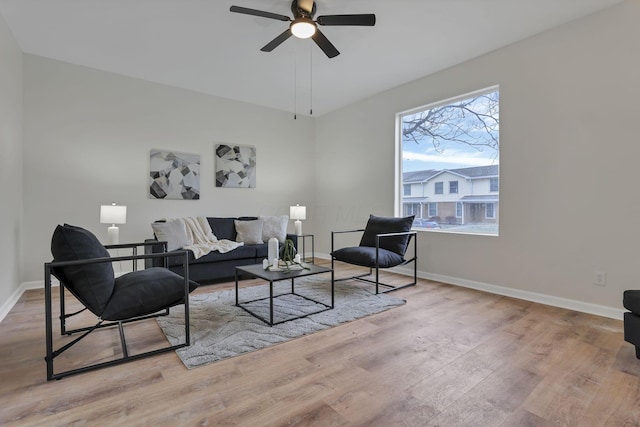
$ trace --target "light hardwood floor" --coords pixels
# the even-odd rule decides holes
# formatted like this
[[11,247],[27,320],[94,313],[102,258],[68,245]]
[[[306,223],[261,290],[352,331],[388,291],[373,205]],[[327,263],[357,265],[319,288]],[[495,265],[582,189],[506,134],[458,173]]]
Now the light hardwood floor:
[[[420,279],[417,286],[393,292],[407,300],[407,305],[280,345],[188,371],[173,352],[52,382],[45,381],[43,293],[40,289],[26,292],[0,325],[0,425],[11,426],[448,426],[640,426],[640,361],[635,358],[633,347],[623,341],[621,321],[570,311]],[[94,346],[102,349],[97,357],[102,358],[119,351],[117,333],[101,332],[100,341],[70,351],[69,361],[94,358]],[[165,340],[154,320],[126,329],[133,348],[145,348]],[[233,287],[229,284],[203,286],[196,292],[210,292]]]

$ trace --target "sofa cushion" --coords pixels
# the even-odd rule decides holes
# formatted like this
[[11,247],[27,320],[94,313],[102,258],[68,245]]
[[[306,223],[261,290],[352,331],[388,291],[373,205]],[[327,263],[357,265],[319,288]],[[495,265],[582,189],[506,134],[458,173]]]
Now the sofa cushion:
[[263,220],[262,235],[262,239],[264,243],[268,242],[272,238],[277,238],[282,245],[286,239],[287,231],[287,227],[289,218],[288,215],[282,215],[280,216],[259,216]]
[[[410,231],[414,219],[414,215],[400,218],[392,217],[381,217],[370,215],[363,235],[361,239],[360,246],[376,247],[376,234],[406,232]],[[409,239],[408,235],[403,236],[385,237],[379,239],[379,247],[394,252],[399,255],[404,255]]]
[[[114,287],[114,272],[111,262],[99,263],[64,267],[55,269],[54,274],[89,310],[97,316],[101,315],[111,297]],[[80,227],[64,224],[64,226],[58,225],[54,231],[51,243],[51,251],[55,261],[75,261],[96,258],[107,258],[111,257],[106,249],[91,232]]]
[[264,259],[268,259],[268,243],[265,243],[260,245],[252,245],[256,250],[256,262],[260,262]]
[[155,236],[158,241],[167,241],[167,250],[171,251],[173,250],[180,249],[185,246],[191,244],[190,239],[188,238],[184,221],[180,219],[172,219],[165,222],[155,222],[151,224]]
[[236,237],[236,242],[242,242],[248,245],[259,244],[263,244],[262,236],[263,220],[261,219],[247,221],[241,220],[236,220],[234,221],[237,234]]
[[211,227],[213,234],[217,239],[222,240],[224,239],[234,241],[236,240],[236,231],[234,222],[236,218],[209,217],[208,217],[206,217]]
[[[213,263],[227,260],[242,259],[254,259],[257,257],[258,249],[263,246],[267,246],[265,243],[260,245],[242,245],[231,251],[225,253],[221,253],[218,251],[213,251],[197,259],[194,258],[192,251],[188,250],[188,264],[192,265],[195,264]],[[177,266],[182,265],[183,259],[179,256],[174,256],[168,258],[168,266]]]
[[[113,294],[102,315],[103,320],[115,321],[126,319],[136,316],[141,316],[154,313],[168,307],[179,304],[184,302],[185,289],[183,277],[164,268],[153,267],[148,269],[128,273],[115,279],[115,284]],[[189,281],[189,293],[198,287],[197,282]]]

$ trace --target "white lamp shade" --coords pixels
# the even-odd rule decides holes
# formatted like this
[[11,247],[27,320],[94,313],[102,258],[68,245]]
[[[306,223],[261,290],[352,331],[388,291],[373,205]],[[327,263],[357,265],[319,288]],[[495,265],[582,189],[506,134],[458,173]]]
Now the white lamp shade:
[[126,206],[108,205],[102,205],[100,211],[100,223],[113,224],[126,224],[126,213],[127,209]]
[[306,220],[306,206],[303,206],[298,205],[294,206],[290,206],[290,218],[296,220]]

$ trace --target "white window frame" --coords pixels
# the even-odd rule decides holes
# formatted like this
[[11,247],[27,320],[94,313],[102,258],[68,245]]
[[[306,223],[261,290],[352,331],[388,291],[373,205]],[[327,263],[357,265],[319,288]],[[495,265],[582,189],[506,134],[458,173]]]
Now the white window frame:
[[[402,202],[403,198],[402,180],[403,166],[402,125],[402,118],[407,115],[414,114],[424,110],[453,103],[459,100],[465,99],[493,92],[500,92],[499,85],[487,87],[486,88],[423,105],[407,110],[396,113],[395,128],[395,150],[394,199],[394,212],[396,216],[401,216],[403,206]],[[490,237],[495,236],[499,236],[499,230],[497,234],[471,233],[460,232],[464,234],[481,235]],[[497,219],[496,208],[500,201],[492,203],[494,208],[494,217],[485,219]],[[462,216],[456,218],[464,218],[464,203],[462,209]],[[430,208],[427,205],[427,214]],[[458,210],[456,205],[456,215]],[[499,189],[496,193],[499,193]]]
[[[434,194],[439,194],[437,195],[444,194],[444,182],[442,181],[437,181],[439,182],[434,182]],[[438,192],[438,184],[440,184],[440,192]]]
[[[431,203],[428,203],[427,212],[427,217],[429,218],[433,217],[438,216],[438,208],[437,203],[433,202],[429,202]],[[434,212],[435,212],[432,216],[431,212],[431,208],[433,206],[434,208]]]
[[419,203],[412,202],[407,204],[405,207],[405,213],[403,214],[410,215],[414,215],[417,217],[421,214],[422,208]]
[[[487,203],[486,202],[485,211],[485,218],[488,219],[495,219],[496,217],[496,208],[495,203],[491,202]],[[492,207],[491,212],[492,210],[492,215],[489,215],[489,207],[490,205]]]
[[[490,192],[499,192],[499,178],[490,178]],[[495,180],[496,184],[495,187],[498,189],[494,189],[494,185],[493,184]]]

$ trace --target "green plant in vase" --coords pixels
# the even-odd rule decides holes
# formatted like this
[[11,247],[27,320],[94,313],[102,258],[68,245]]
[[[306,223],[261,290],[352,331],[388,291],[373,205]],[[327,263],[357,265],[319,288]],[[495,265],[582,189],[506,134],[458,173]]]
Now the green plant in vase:
[[[286,239],[280,251],[280,259],[284,265],[283,267],[285,272],[291,271],[291,266],[296,265],[300,266],[302,269],[309,270],[309,268],[302,264],[299,257],[296,256],[297,252],[294,243],[291,239]],[[271,270],[272,266],[268,266],[264,269]]]

